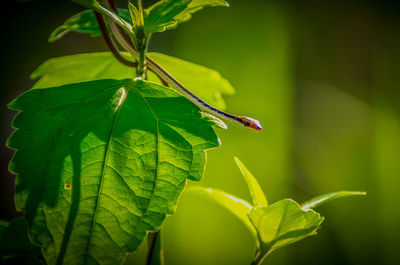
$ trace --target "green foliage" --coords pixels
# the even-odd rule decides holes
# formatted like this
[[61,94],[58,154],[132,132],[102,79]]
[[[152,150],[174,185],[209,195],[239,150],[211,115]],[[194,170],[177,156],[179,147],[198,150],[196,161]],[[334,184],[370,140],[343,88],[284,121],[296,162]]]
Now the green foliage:
[[199,186],[193,186],[187,189],[186,191],[202,198],[213,202],[221,206],[229,211],[239,219],[250,231],[258,242],[259,249],[254,258],[253,264],[260,264],[266,255],[279,248],[315,234],[319,228],[324,218],[310,208],[321,205],[331,200],[338,198],[357,195],[365,195],[365,192],[341,191],[319,196],[307,202],[301,206],[293,200],[289,199],[284,199],[267,206],[267,200],[257,181],[239,159],[235,156],[235,161],[248,185],[253,204],[217,189],[207,188]]
[[[32,73],[31,78],[35,79],[40,78],[35,84],[33,88],[43,88],[63,85],[65,84],[104,79],[122,79],[131,78],[134,70],[121,64],[109,53],[91,53],[59,57],[51,59],[42,64]],[[222,98],[222,94],[230,95],[234,93],[234,87],[216,71],[208,68],[167,55],[158,53],[149,53],[150,57],[155,60],[179,80],[189,89],[211,104],[220,108],[224,108],[225,104]],[[161,84],[160,80],[153,74],[149,72],[149,80]],[[89,72],[85,69],[91,69]]]
[[119,80],[99,80],[31,90],[25,93],[12,102],[9,107],[20,112],[14,120],[13,125],[17,129],[9,139],[8,146],[17,150],[10,165],[10,169],[17,177],[15,201],[18,209],[25,212],[31,237],[35,244],[42,245],[43,255],[50,265],[59,261],[76,264],[96,261],[100,264],[120,264],[124,259],[127,251],[135,250],[149,231],[157,231],[166,215],[173,213],[176,201],[185,184],[187,177],[197,180],[201,178],[205,160],[205,149],[218,146],[218,140],[209,122],[203,119],[197,107],[171,89],[145,81]]
[[250,212],[249,217],[253,224],[257,229],[259,238],[261,242],[261,248],[263,253],[269,253],[278,248],[298,241],[308,236],[316,234],[316,232],[323,219],[319,214],[312,210],[306,211],[302,210],[299,204],[292,200],[288,199],[284,199],[273,204],[267,207],[255,207]]
[[13,220],[9,223],[0,223],[0,262],[2,262],[20,257],[30,256],[33,260],[42,255],[39,247],[33,245],[29,240],[25,220],[22,216]]
[[93,10],[86,10],[75,15],[70,18],[52,32],[49,38],[49,42],[53,42],[59,39],[71,31],[77,32],[79,33],[88,34],[93,37],[100,36],[101,34],[100,29],[95,18]]

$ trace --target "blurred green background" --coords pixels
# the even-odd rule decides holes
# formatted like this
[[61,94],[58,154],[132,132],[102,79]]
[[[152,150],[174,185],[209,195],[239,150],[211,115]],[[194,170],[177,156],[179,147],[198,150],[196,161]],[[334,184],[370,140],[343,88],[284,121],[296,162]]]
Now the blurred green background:
[[[234,85],[237,92],[234,96],[225,97],[229,112],[255,117],[262,122],[264,129],[260,134],[232,126],[227,130],[216,129],[222,143],[220,148],[209,151],[206,172],[200,184],[221,189],[245,199],[250,199],[247,187],[233,161],[236,154],[259,180],[270,202],[289,197],[301,202],[319,194],[340,190],[366,190],[367,197],[342,199],[323,206],[319,210],[326,218],[318,235],[274,252],[265,260],[263,264],[326,264],[400,264],[400,211],[398,193],[400,185],[400,5],[398,1],[362,1],[348,0],[326,1],[230,0],[231,8],[209,8],[194,15],[190,22],[180,25],[177,29],[153,36],[151,50],[167,53],[217,70]],[[106,50],[102,39],[72,34],[53,44],[48,44],[47,39],[51,31],[81,8],[68,1],[36,1],[22,4],[10,1],[10,6],[2,10],[0,31],[1,37],[1,110],[0,219],[9,219],[17,215],[13,203],[13,177],[6,168],[13,153],[3,145],[11,132],[10,124],[13,114],[5,105],[32,85],[29,75],[40,63],[52,57],[83,52]],[[249,264],[256,247],[244,225],[227,211],[208,202],[184,193],[179,202],[176,214],[166,219],[163,229],[166,264]],[[127,264],[141,264],[145,250],[144,245],[138,252],[128,257]]]

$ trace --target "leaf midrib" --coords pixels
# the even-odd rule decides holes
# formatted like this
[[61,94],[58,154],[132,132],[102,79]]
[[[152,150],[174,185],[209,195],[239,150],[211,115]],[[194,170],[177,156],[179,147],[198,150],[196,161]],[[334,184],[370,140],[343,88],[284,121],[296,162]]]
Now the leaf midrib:
[[100,203],[100,196],[102,192],[103,182],[107,165],[109,155],[110,145],[112,141],[114,132],[119,118],[120,112],[128,95],[129,91],[130,90],[123,87],[122,88],[126,91],[120,96],[123,97],[122,102],[120,98],[120,101],[116,115],[115,115],[112,128],[110,132],[110,136],[107,145],[106,153],[105,153],[103,166],[101,176],[99,189],[94,212],[93,219],[91,226],[87,248],[83,264],[87,264],[87,259],[89,255],[90,251],[91,241],[93,237],[94,228],[96,220],[97,213],[98,211],[98,207]]

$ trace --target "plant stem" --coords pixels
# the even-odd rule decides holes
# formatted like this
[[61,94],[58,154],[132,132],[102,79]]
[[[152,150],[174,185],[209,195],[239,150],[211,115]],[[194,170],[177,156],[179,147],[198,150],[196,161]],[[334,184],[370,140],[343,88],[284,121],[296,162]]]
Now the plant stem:
[[95,12],[95,16],[101,30],[101,31],[103,38],[109,49],[117,60],[123,64],[130,67],[137,67],[138,63],[129,61],[122,57],[114,43],[107,29],[107,27],[103,17],[97,12]]
[[145,265],[158,264],[164,265],[163,253],[161,243],[161,237],[160,231],[156,231],[158,232],[152,232],[148,234],[148,250]]
[[114,1],[112,0],[104,0],[104,3],[112,10],[117,13],[117,8]]
[[[138,76],[143,78],[144,80],[146,77],[146,54],[148,45],[149,37],[145,32],[144,27],[144,16],[143,11],[142,2],[143,1],[139,0],[137,2],[138,6],[137,10],[138,10],[139,14],[136,15],[136,24],[134,27],[134,35],[133,41],[136,41],[135,45],[137,50],[139,54],[138,62],[137,73]],[[132,12],[137,12],[137,11],[129,10]]]
[[137,0],[138,2],[138,6],[139,10],[140,10],[144,9],[142,7],[142,0]]
[[[129,52],[131,53],[132,57],[138,59],[135,55],[134,50],[131,39],[130,38],[126,36],[125,32],[123,30],[122,31],[120,26],[115,23],[111,20],[110,19],[110,23],[112,31],[118,42],[121,46]],[[117,9],[114,1],[112,0],[104,0],[104,2],[108,8],[109,8],[115,12],[117,12]],[[157,76],[161,81],[164,86],[169,87],[169,84],[158,74],[150,69],[150,71],[151,71],[157,75]]]
[[271,252],[262,252],[262,250],[258,250],[251,264],[252,265],[261,265],[266,256]]
[[137,76],[142,77],[142,79],[145,79],[146,69],[146,49],[142,47],[139,51],[138,65],[137,68]]

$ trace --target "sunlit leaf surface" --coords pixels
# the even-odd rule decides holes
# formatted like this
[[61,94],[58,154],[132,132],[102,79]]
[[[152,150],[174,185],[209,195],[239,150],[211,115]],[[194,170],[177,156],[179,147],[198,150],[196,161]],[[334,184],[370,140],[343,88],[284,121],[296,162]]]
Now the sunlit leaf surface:
[[312,210],[305,211],[301,209],[300,205],[290,199],[285,199],[265,207],[258,207],[253,209],[250,213],[250,218],[252,222],[257,229],[263,252],[268,253],[281,247],[298,241],[311,235],[315,234],[323,219],[319,214]]
[[[11,109],[19,111],[12,124],[16,129],[7,143],[10,148],[17,150],[10,164],[10,170],[17,175],[15,200],[17,208],[25,213],[31,238],[35,244],[42,245],[43,254],[48,264],[117,264],[123,263],[127,252],[136,250],[148,231],[158,230],[166,215],[174,212],[175,205],[188,177],[197,180],[201,178],[204,167],[206,149],[218,146],[219,142],[209,122],[203,119],[197,107],[171,89],[150,82],[126,80],[100,80],[29,90],[8,105]],[[41,72],[45,79],[47,69],[42,67]]]

